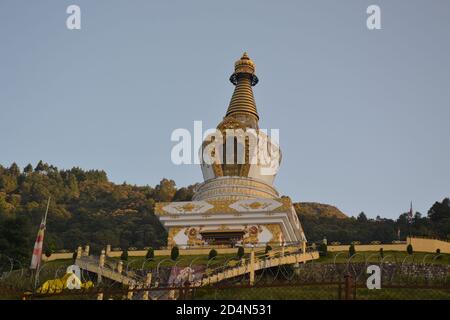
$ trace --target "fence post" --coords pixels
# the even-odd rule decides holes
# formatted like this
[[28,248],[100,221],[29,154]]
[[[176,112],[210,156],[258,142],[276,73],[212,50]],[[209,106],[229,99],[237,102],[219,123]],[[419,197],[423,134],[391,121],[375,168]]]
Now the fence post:
[[104,267],[105,261],[105,250],[103,250],[102,249],[101,254],[99,258],[99,267],[102,268]]
[[250,256],[250,286],[253,286],[255,281],[255,255],[254,248],[252,245],[252,248]]
[[76,258],[79,259],[80,259],[82,255],[82,247],[80,246],[77,247],[77,251]]
[[84,255],[87,256],[89,256],[90,252],[90,247],[89,245],[85,245],[84,251]]
[[[152,274],[153,273],[149,272],[146,277],[145,284],[145,288],[147,288],[147,289],[151,287],[152,275]],[[149,291],[144,291],[143,294],[143,300],[149,300]]]
[[350,293],[351,281],[349,273],[344,276],[345,280],[345,300],[350,300]]
[[105,250],[102,250],[99,259],[99,272],[97,276],[97,281],[99,284],[102,280],[102,273],[105,262]]
[[117,272],[120,274],[122,274],[123,270],[123,261],[119,261],[117,265]]
[[338,300],[342,300],[342,282],[343,281],[339,280],[338,285]]
[[187,280],[184,284],[183,300],[187,300],[188,299],[188,295],[190,288],[190,282],[188,281]]
[[133,298],[133,293],[134,293],[133,291],[135,287],[134,284],[130,284],[129,286],[129,290],[127,294],[127,298],[128,300],[132,300]]

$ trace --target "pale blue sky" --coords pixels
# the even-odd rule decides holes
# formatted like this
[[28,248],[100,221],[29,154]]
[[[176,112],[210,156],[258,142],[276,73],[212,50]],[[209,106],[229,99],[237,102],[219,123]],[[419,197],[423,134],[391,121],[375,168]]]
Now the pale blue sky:
[[[170,133],[177,128],[193,128],[193,120],[203,120],[205,127],[215,127],[224,115],[234,87],[228,81],[235,60],[246,50],[255,62],[260,82],[254,90],[263,128],[280,128],[280,139],[284,158],[276,183],[279,192],[290,196],[296,201],[314,201],[333,204],[352,216],[363,210],[370,216],[394,217],[408,209],[411,199],[416,210],[425,213],[434,202],[450,194],[450,2],[445,0],[397,1],[376,0],[332,1],[210,1],[93,1],[34,1],[0,0],[0,136],[2,141],[0,163],[7,166],[15,160],[21,167],[42,159],[61,168],[79,166],[88,169],[105,169],[112,181],[154,185],[163,177],[173,178],[180,187],[202,180],[199,166],[174,166],[170,160]],[[82,31],[70,31],[65,28],[66,6],[78,4],[82,11]],[[371,4],[381,5],[383,30],[369,31],[366,27],[366,7]]]

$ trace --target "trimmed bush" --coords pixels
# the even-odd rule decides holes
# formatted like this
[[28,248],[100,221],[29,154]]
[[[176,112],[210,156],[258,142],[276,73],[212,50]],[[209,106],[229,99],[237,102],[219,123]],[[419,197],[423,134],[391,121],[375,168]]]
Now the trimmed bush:
[[379,253],[380,257],[383,258],[384,258],[384,253],[383,248],[380,248]]
[[442,260],[441,250],[439,249],[436,250],[437,258],[435,259],[439,260]]
[[150,248],[148,248],[146,255],[146,259],[154,259],[154,250],[151,246]]
[[320,243],[319,250],[319,255],[322,257],[326,257],[327,255],[327,244],[323,243],[321,245]]
[[50,249],[46,249],[45,251],[45,255],[48,259],[52,254],[54,252]]
[[120,259],[123,261],[127,261],[128,259],[128,251],[126,250],[124,250],[121,255]]
[[351,244],[349,248],[349,255],[350,257],[356,254],[356,252],[355,245],[353,244]]
[[218,254],[216,250],[215,249],[211,249],[208,256],[208,260],[215,259],[213,258],[217,257]]
[[266,245],[265,252],[265,254],[268,254],[271,250],[272,252],[272,247],[270,245]]
[[244,248],[242,247],[238,247],[237,253],[237,257],[240,259],[242,259],[245,253]]
[[176,246],[174,246],[171,250],[171,259],[174,261],[178,259],[179,255],[179,248]]
[[410,255],[414,254],[413,253],[413,248],[411,244],[410,243],[407,247],[407,253]]

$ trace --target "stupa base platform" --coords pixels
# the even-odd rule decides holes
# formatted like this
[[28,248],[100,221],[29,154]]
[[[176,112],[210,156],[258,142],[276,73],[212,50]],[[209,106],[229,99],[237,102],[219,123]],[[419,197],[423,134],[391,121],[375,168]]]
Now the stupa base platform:
[[220,247],[247,246],[264,246],[268,244],[277,245],[306,242],[305,236],[290,198],[278,198],[274,199],[258,198],[245,200],[217,200],[163,203],[156,204],[155,212],[168,232],[168,247],[177,246],[181,248],[189,247],[216,246]]

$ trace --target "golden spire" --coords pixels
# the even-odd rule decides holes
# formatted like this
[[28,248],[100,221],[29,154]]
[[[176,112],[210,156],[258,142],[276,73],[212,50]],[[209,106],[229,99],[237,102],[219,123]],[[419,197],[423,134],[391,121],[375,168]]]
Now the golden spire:
[[256,128],[259,117],[254,99],[253,92],[251,87],[258,83],[258,79],[255,73],[255,65],[245,52],[240,60],[236,61],[235,66],[235,71],[229,80],[236,86],[225,117],[231,116],[247,124],[251,127]]

